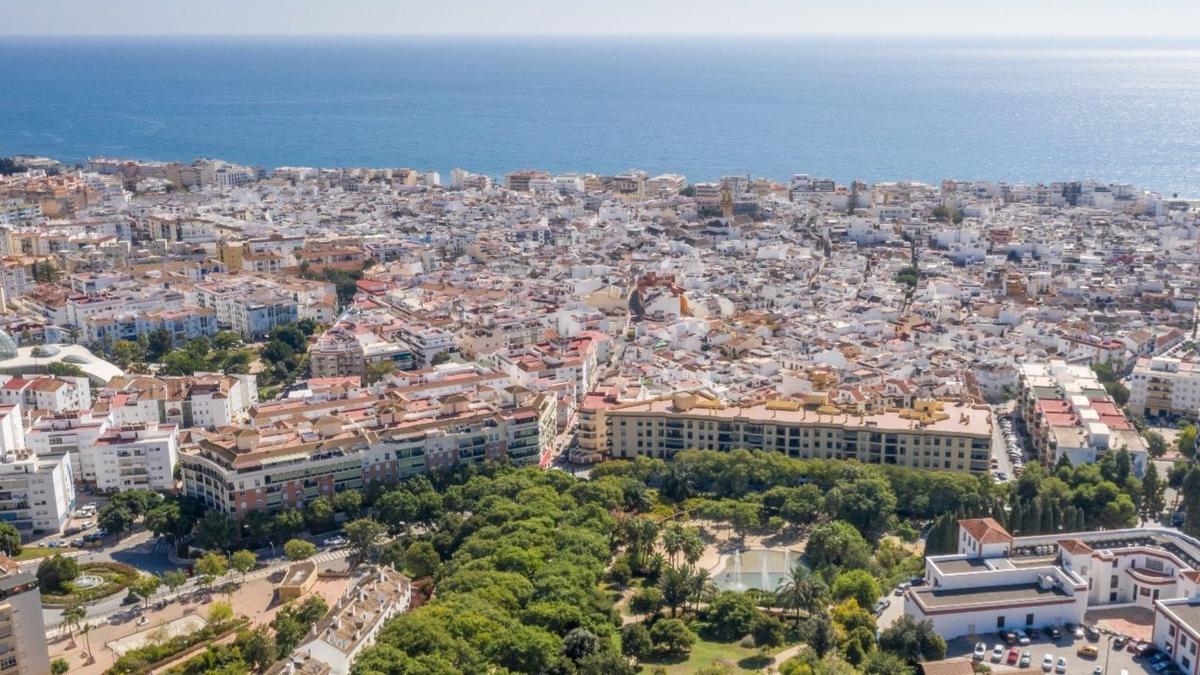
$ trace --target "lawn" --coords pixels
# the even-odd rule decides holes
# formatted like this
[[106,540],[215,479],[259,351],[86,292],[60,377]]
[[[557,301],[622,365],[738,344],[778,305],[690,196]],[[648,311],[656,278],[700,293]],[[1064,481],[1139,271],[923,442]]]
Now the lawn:
[[[733,664],[736,672],[761,672],[768,662],[758,658],[759,650],[742,647],[738,641],[720,642],[698,639],[694,645],[688,658],[683,661],[669,661],[652,658],[641,661],[647,672],[658,666],[664,667],[667,675],[685,675],[693,673],[701,668],[719,660]],[[770,650],[774,653],[782,650],[781,648]]]
[[30,560],[49,556],[62,550],[48,547],[22,547],[21,551],[15,558],[15,560],[22,561]]

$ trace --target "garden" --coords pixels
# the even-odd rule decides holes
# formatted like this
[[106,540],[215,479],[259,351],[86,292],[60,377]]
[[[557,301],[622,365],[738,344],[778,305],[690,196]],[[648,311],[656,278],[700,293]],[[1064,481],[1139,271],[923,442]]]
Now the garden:
[[112,562],[87,563],[80,565],[73,559],[58,554],[44,560],[38,567],[37,576],[41,590],[43,604],[47,606],[64,606],[92,602],[115,594],[127,588],[139,578],[140,574],[136,569],[128,565]]

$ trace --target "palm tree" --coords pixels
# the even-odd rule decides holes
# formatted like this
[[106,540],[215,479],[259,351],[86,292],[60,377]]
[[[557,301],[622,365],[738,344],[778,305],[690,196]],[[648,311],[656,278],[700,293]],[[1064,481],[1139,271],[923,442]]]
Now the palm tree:
[[86,617],[86,609],[81,603],[72,603],[65,608],[63,612],[62,625],[67,628],[69,638],[74,646],[73,629],[79,628],[82,622]]
[[90,664],[94,662],[95,658],[90,645],[90,632],[92,628],[91,623],[84,623],[81,629],[80,629],[85,638],[88,655],[88,663]]
[[695,605],[695,612],[699,613],[701,603],[714,595],[717,589],[711,578],[709,570],[701,568],[695,571],[691,577],[692,592]]
[[820,607],[821,601],[826,592],[825,583],[818,577],[803,563],[797,563],[788,574],[780,583],[776,593],[781,605],[795,611],[795,620],[799,620],[801,610],[811,612]]

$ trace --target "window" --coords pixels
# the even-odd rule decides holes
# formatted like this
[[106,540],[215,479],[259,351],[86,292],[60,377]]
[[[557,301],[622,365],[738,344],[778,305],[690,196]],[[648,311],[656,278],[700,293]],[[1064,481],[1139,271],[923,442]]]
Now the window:
[[1025,623],[1028,627],[1034,625],[1035,621],[1035,615],[1032,613],[1027,613]]
[[1119,579],[1118,575],[1112,575],[1110,578],[1110,587],[1116,588],[1115,587],[1119,586]]
[[1001,629],[1005,627],[1005,616],[1002,615],[997,617],[997,626],[996,624],[997,629]]

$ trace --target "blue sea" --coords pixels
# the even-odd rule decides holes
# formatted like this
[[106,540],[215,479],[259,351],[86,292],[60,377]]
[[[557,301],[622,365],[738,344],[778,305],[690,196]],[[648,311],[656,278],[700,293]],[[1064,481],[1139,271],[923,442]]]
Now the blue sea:
[[447,172],[454,166],[497,176],[511,170],[679,172],[699,181],[730,173],[781,178],[800,172],[847,180],[978,178],[1026,181],[1093,178],[1200,196],[1200,44],[1147,44],[771,38],[560,38],[6,38],[0,41],[0,154],[36,153],[74,162],[98,155],[161,159],[214,157],[263,166],[403,166]]

